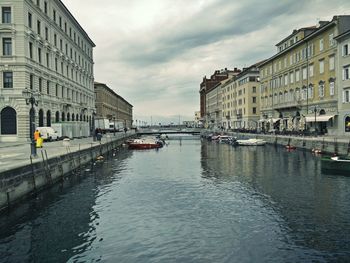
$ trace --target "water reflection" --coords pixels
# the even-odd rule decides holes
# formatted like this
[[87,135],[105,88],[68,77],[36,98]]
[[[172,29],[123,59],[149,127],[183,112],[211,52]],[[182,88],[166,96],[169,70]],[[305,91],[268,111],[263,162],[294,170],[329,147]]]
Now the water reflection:
[[[98,225],[99,217],[98,213],[94,209],[95,201],[100,192],[100,189],[117,179],[110,167],[110,163],[106,163],[92,171],[84,172],[80,175],[75,175],[50,189],[49,191],[42,192],[32,199],[16,207],[7,213],[1,215],[0,226],[0,258],[6,262],[65,262],[74,255],[79,254],[89,249],[92,242],[96,240],[96,225]],[[123,164],[122,160],[128,158],[132,152],[127,152],[122,155],[121,162],[113,167],[116,169]]]
[[288,235],[293,245],[306,248],[326,254],[321,257],[329,260],[344,260],[349,259],[350,241],[350,205],[348,201],[350,196],[350,188],[345,187],[350,185],[350,178],[333,175],[325,175],[321,173],[320,164],[320,159],[306,152],[301,151],[287,152],[284,148],[271,146],[261,147],[233,147],[211,143],[203,143],[202,148],[202,155],[201,164],[203,168],[203,177],[208,178],[213,177],[216,183],[223,182],[227,184],[228,180],[241,183],[247,190],[246,192],[264,202],[264,205],[273,210],[281,219],[283,229],[288,230]]
[[159,150],[135,151],[122,150],[116,157],[95,168],[92,174],[64,182],[64,187],[58,186],[35,199],[29,201],[0,218],[0,258],[6,262],[139,262],[336,262],[347,262],[350,257],[350,224],[350,178],[321,174],[320,169],[320,160],[303,151],[286,152],[283,148],[270,146],[260,147],[237,147],[196,140],[173,141]]

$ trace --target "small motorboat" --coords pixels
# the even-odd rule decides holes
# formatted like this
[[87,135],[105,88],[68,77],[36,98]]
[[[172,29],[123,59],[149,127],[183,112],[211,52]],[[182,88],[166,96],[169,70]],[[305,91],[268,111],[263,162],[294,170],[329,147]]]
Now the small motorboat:
[[154,138],[143,138],[141,139],[135,139],[131,142],[128,143],[129,147],[129,149],[155,149],[160,148],[164,146],[164,141]]
[[266,141],[265,141],[261,139],[255,139],[251,138],[253,139],[247,139],[237,140],[237,144],[240,146],[262,146],[266,144]]
[[288,150],[295,150],[296,148],[296,146],[291,145],[287,145],[284,147]]
[[313,154],[322,154],[322,150],[318,149],[312,148],[312,150],[311,150]]
[[333,157],[322,157],[321,162],[321,167],[322,171],[324,171],[328,173],[336,174],[337,173],[346,175],[350,175],[350,159],[349,159],[345,157],[335,156],[331,156]]

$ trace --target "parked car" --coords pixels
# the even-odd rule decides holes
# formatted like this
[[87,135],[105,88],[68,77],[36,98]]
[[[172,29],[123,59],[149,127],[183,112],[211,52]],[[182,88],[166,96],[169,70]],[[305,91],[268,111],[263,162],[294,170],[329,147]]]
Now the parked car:
[[37,127],[37,129],[40,133],[44,141],[49,141],[56,140],[60,139],[58,137],[57,131],[56,131],[51,127]]

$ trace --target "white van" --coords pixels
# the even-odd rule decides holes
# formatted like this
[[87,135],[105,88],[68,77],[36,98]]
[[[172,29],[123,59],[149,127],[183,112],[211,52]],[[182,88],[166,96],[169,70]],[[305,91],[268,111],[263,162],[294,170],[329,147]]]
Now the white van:
[[40,132],[41,136],[42,137],[44,141],[48,141],[57,140],[59,139],[56,131],[51,127],[37,127],[36,129]]

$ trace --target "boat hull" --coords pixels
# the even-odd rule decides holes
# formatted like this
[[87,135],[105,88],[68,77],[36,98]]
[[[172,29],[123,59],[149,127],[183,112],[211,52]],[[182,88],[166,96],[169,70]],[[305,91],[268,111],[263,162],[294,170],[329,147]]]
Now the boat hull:
[[237,144],[240,146],[262,146],[266,144],[266,141],[257,139],[249,139],[245,140],[237,140]]
[[350,176],[350,160],[348,159],[340,159],[336,160],[332,159],[329,157],[325,157],[321,159],[321,167],[322,171],[326,173],[337,174],[347,175]]
[[163,146],[159,144],[154,144],[144,143],[146,144],[138,143],[130,143],[129,145],[129,149],[143,150],[144,149],[155,149],[160,148]]

